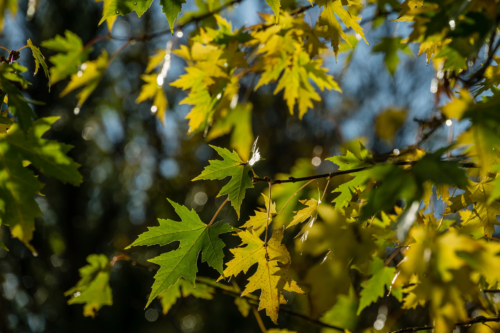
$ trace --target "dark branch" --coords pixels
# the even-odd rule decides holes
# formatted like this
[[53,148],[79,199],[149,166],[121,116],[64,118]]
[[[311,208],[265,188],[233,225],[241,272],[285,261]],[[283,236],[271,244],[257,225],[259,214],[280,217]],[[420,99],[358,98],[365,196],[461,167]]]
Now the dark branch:
[[[366,167],[348,170],[338,171],[332,172],[327,174],[323,174],[311,176],[297,178],[291,177],[285,180],[273,180],[268,177],[261,178],[255,177],[252,178],[253,183],[261,182],[265,182],[270,183],[273,185],[278,184],[288,183],[292,183],[324,178],[329,179],[336,176],[344,175],[364,171],[372,168],[375,165]],[[459,165],[464,168],[477,168],[477,164],[467,162],[463,162]],[[412,165],[417,162],[411,161],[399,161],[392,164],[399,165]],[[442,162],[447,162],[446,160]]]
[[[464,322],[460,322],[455,324],[455,327],[467,327],[476,324],[481,323],[483,324],[489,322],[500,322],[500,317],[498,317],[488,318],[483,316],[479,316]],[[415,327],[402,329],[395,331],[389,332],[392,333],[416,332],[419,331],[430,330],[434,328],[434,326],[426,326],[424,327]]]
[[[343,332],[345,331],[345,329],[337,326],[327,324],[323,322],[305,315],[286,308],[280,307],[279,311],[302,319],[310,322],[319,326]],[[133,266],[136,266],[148,269],[150,271],[157,271],[159,268],[156,266],[141,263],[133,259],[128,255],[123,253],[114,256],[110,261],[110,263],[113,267],[118,261],[124,261],[131,262]],[[196,282],[210,286],[216,288],[220,290],[224,293],[230,295],[234,297],[242,297],[240,293],[235,291],[231,290],[225,286],[218,283],[208,283],[202,280],[196,279]],[[257,305],[259,304],[258,298],[254,295],[250,294],[250,295],[243,296],[250,304]]]

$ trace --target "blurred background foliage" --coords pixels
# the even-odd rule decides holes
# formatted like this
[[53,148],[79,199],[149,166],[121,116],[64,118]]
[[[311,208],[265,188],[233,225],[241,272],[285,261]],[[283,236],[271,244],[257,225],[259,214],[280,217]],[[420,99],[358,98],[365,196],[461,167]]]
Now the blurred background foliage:
[[[81,305],[68,306],[64,293],[79,281],[78,269],[86,264],[87,256],[94,253],[104,254],[110,258],[119,253],[149,226],[156,225],[158,218],[177,218],[166,197],[197,211],[204,222],[208,222],[224,199],[216,196],[224,182],[191,182],[215,155],[203,133],[188,134],[188,125],[185,117],[191,107],[178,104],[186,95],[179,89],[164,85],[169,105],[163,122],[151,112],[151,101],[136,104],[148,58],[158,49],[164,49],[172,36],[166,33],[148,42],[131,44],[113,62],[98,87],[83,106],[77,109],[76,93],[60,98],[64,84],[55,85],[48,93],[46,78],[39,74],[29,80],[34,84],[27,90],[26,97],[46,103],[34,108],[38,117],[61,116],[46,137],[75,146],[68,154],[80,165],[84,181],[80,187],[65,185],[56,180],[40,176],[46,187],[36,199],[44,215],[37,219],[33,244],[40,254],[36,259],[23,244],[3,231],[2,239],[11,251],[0,250],[0,332],[259,332],[258,324],[253,317],[243,318],[234,305],[234,298],[218,292],[211,302],[191,296],[181,299],[163,316],[160,301],[155,301],[145,312],[144,308],[153,280],[153,272],[125,261],[116,263],[110,275],[114,306],[102,308],[95,318],[83,317]],[[239,94],[253,105],[252,116],[253,135],[258,138],[263,161],[254,169],[258,175],[303,176],[334,171],[334,164],[323,159],[343,153],[354,142],[361,141],[375,153],[383,153],[415,143],[418,125],[414,118],[425,119],[437,109],[436,89],[429,85],[436,74],[424,57],[412,56],[418,52],[415,45],[388,55],[379,51],[387,45],[372,48],[387,37],[407,36],[409,27],[402,22],[366,21],[365,35],[370,44],[358,43],[355,49],[340,53],[336,63],[333,54],[325,59],[325,65],[343,90],[343,94],[333,91],[321,93],[322,100],[300,120],[295,116],[290,116],[284,99],[273,95],[275,85],[264,86],[256,91],[250,90],[251,80],[243,81]],[[36,45],[68,30],[78,35],[85,44],[98,35],[107,33],[107,25],[98,26],[102,13],[102,3],[72,0],[20,0],[17,14],[5,16],[0,45],[17,50],[29,37]],[[144,33],[169,28],[164,15],[156,6],[139,19],[135,14],[118,18],[113,29],[114,36],[139,36]],[[237,28],[261,22],[256,12],[272,12],[264,0],[251,0],[229,9],[223,15]],[[268,191],[266,184],[257,184],[255,190],[247,192],[239,222],[233,209],[227,204],[219,216],[237,227],[247,220],[257,206],[264,207],[260,192]],[[353,328],[357,320],[348,309],[357,307],[352,298],[342,295],[333,314],[324,318],[327,323]],[[280,327],[292,327],[299,332],[320,332],[319,327],[285,313],[280,316]],[[363,318],[364,326],[372,326],[379,315],[399,311],[388,301],[384,305],[371,308]],[[289,245],[298,272],[304,272],[315,264],[313,258]],[[176,246],[172,245],[160,251],[159,247],[135,249],[127,252],[136,260],[142,262]],[[123,43],[109,40],[95,43],[89,59],[96,59],[103,47],[112,55]],[[174,54],[166,81],[173,83],[184,71],[185,62]],[[277,186],[273,190],[273,198],[281,208],[290,193],[302,185],[294,184],[286,188]],[[291,203],[276,221],[277,225],[289,220],[299,204]],[[305,296],[290,296],[289,305],[298,311],[306,307]],[[408,321],[425,322],[427,314],[421,309],[409,311]],[[34,66],[29,51],[24,50],[19,61],[33,72]],[[433,142],[446,140],[448,129],[440,129],[426,145],[433,148]],[[220,147],[230,147],[230,134],[210,141]],[[204,265],[199,265],[199,275],[217,278],[217,273]],[[225,251],[238,245],[238,239],[229,235],[221,235],[227,244]],[[282,8],[306,5],[307,1],[281,0]],[[399,58],[398,70],[386,67],[387,56]],[[195,25],[185,28],[177,43],[185,43]],[[317,188],[299,193],[299,199],[317,196]],[[371,6],[359,14],[364,18],[373,17],[376,7]],[[317,17],[320,11],[316,8],[307,11],[306,20]],[[184,10],[197,10],[195,1],[187,1]],[[209,18],[202,23],[215,28],[215,19]],[[49,49],[40,48],[47,58],[53,54]],[[245,277],[240,276],[235,280],[243,285]],[[284,242],[294,244],[289,234]],[[390,13],[389,18],[395,19],[398,13]]]

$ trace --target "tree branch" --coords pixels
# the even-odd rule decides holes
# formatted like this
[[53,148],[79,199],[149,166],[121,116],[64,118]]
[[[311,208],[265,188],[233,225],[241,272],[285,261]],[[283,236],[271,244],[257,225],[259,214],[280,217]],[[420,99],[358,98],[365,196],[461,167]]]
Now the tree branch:
[[[364,171],[373,168],[374,164],[373,166],[366,167],[348,170],[338,171],[332,172],[327,174],[323,174],[311,176],[297,178],[291,177],[285,180],[273,180],[268,177],[261,178],[255,177],[251,178],[253,183],[261,182],[265,182],[269,183],[273,185],[278,184],[288,183],[292,183],[311,180],[325,178],[329,179],[333,177],[343,175]],[[475,168],[478,166],[473,163],[465,162],[459,164],[460,166],[466,168]],[[402,161],[400,162],[396,162],[391,164],[400,165],[412,165],[417,162],[411,161]],[[442,162],[447,162],[446,160]]]
[[[246,299],[250,304],[254,305],[258,305],[259,302],[257,297],[252,294],[246,295],[242,297],[239,293],[232,290],[226,286],[218,283],[208,283],[200,279],[196,279],[196,282],[210,286],[216,288],[229,295],[233,297],[241,297]],[[305,315],[286,308],[280,307],[279,311],[302,319],[310,322],[319,326],[339,331],[340,332],[344,332],[346,329],[339,327],[325,323],[319,320],[309,317]],[[119,261],[124,261],[131,262],[133,266],[136,266],[148,269],[150,271],[155,271],[159,269],[157,266],[150,265],[141,263],[133,259],[127,254],[122,253],[117,255],[116,255],[110,260],[110,264],[113,266]]]
[[[460,322],[455,324],[455,327],[467,327],[476,324],[481,323],[483,324],[489,322],[500,322],[500,317],[496,317],[488,318],[483,316],[479,316],[464,322]],[[434,326],[426,326],[424,327],[417,327],[401,329],[400,330],[389,332],[392,333],[416,332],[419,331],[430,330],[434,328]]]

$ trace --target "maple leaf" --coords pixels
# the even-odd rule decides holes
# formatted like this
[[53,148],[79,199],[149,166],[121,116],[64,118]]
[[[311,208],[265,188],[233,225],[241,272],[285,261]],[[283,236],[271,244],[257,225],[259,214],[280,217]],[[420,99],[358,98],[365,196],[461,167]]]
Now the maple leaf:
[[210,145],[224,160],[213,160],[209,161],[210,165],[206,167],[200,175],[192,180],[220,180],[230,176],[231,180],[222,188],[217,197],[228,195],[229,199],[239,218],[241,204],[245,196],[246,189],[253,188],[252,178],[247,174],[251,171],[252,167],[249,163],[244,163],[235,151],[231,152],[226,149]]
[[200,251],[202,252],[202,262],[206,262],[222,274],[223,254],[222,250],[225,245],[218,237],[220,234],[233,231],[229,224],[217,222],[211,225],[207,225],[201,221],[196,212],[169,200],[176,212],[181,218],[182,222],[159,219],[160,226],[156,227],[149,227],[147,232],[140,235],[128,248],[135,246],[144,246],[159,245],[163,246],[176,241],[180,242],[178,249],[161,255],[148,261],[152,262],[161,266],[155,277],[155,281],[152,287],[152,291],[147,302],[147,306],[162,292],[169,289],[172,286],[182,277],[194,285],[197,271],[197,261]]
[[29,161],[36,168],[46,175],[78,186],[82,181],[82,177],[77,170],[79,165],[65,155],[72,147],[55,141],[42,139],[41,137],[59,117],[48,117],[34,121],[33,126],[26,137],[17,123],[13,123],[7,134],[0,135],[0,208],[0,217],[2,224],[10,226],[12,236],[18,238],[35,254],[35,250],[29,243],[33,236],[34,224],[34,219],[42,214],[33,196],[41,191],[42,185],[32,171],[22,166],[24,161]]
[[[369,178],[370,172],[369,170],[356,172],[351,174],[352,179],[344,183],[334,190],[332,193],[341,193],[333,200],[336,209],[341,209],[348,206],[355,192],[363,191],[366,187],[366,183]],[[372,166],[367,160],[371,159],[372,157],[368,150],[359,142],[360,150],[360,159],[350,151],[348,150],[345,156],[334,156],[326,159],[338,165],[339,167],[338,171],[344,171],[365,168]]]
[[53,65],[50,69],[51,80],[52,84],[62,80],[78,71],[78,67],[87,60],[88,56],[92,50],[92,48],[84,48],[82,41],[77,35],[67,29],[65,32],[65,37],[58,35],[54,38],[42,42],[40,46],[59,52],[59,53],[49,58],[49,60]]
[[276,23],[278,23],[279,22],[280,12],[281,5],[280,0],[266,0],[266,3],[270,6],[273,11],[276,18]]
[[297,211],[293,219],[287,227],[287,229],[300,223],[302,223],[309,219],[308,224],[298,233],[296,237],[303,235],[303,240],[307,239],[308,234],[308,230],[312,227],[317,218],[318,214],[318,208],[320,201],[313,199],[307,200],[298,200],[303,204],[307,206],[307,207],[301,210]]
[[13,78],[9,74],[5,68],[10,66],[5,63],[0,66],[0,85],[2,89],[4,94],[6,94],[8,98],[8,102],[9,110],[17,119],[19,127],[24,131],[25,135],[28,135],[28,132],[33,125],[32,118],[36,118],[36,115],[28,103],[32,103],[34,101],[27,100],[14,84],[12,84],[10,79]]
[[27,39],[27,46],[31,49],[35,62],[35,70],[34,74],[36,75],[41,65],[41,67],[42,67],[46,77],[48,78],[48,82],[49,90],[50,91],[51,84],[51,80],[49,70],[44,57],[39,48],[38,48],[32,43],[31,39]]
[[251,145],[254,140],[254,136],[252,130],[252,103],[247,103],[243,104],[238,104],[233,108],[228,110],[221,118],[214,122],[206,139],[208,142],[216,138],[229,133],[232,131],[230,142],[230,147],[236,150],[241,157],[245,158],[249,158]]
[[189,133],[197,129],[202,127],[202,125],[206,123],[208,118],[212,114],[214,106],[217,101],[215,97],[212,97],[207,89],[207,83],[203,80],[207,77],[207,73],[202,70],[195,67],[186,67],[187,74],[181,75],[178,80],[170,84],[172,86],[184,89],[185,90],[189,89],[191,90],[188,96],[178,104],[189,104],[194,106],[186,118],[190,120],[189,122]]
[[[255,216],[250,216],[250,219],[240,228],[251,228],[254,233],[260,235],[265,229],[264,227],[272,222],[273,217],[277,215],[276,207],[276,203],[272,203],[269,208],[269,198],[264,194],[261,195],[264,197],[265,205],[266,209],[259,208],[255,212]],[[269,214],[269,222],[267,222],[268,218],[268,210],[270,209]]]
[[[321,101],[319,94],[315,90],[310,81],[314,82],[323,92],[325,89],[332,90],[342,91],[331,75],[327,75],[327,70],[321,67],[322,63],[321,59],[314,60],[302,49],[301,45],[292,39],[292,33],[288,32],[284,37],[278,36],[274,36],[267,41],[268,44],[259,49],[259,53],[265,53],[265,60],[266,64],[263,68],[263,72],[259,81],[255,87],[256,90],[263,85],[279,79],[274,94],[284,90],[284,98],[291,114],[294,115],[294,106],[298,103],[299,115],[300,120],[304,115],[308,109],[313,107],[313,101]],[[260,37],[261,42],[265,42],[265,38]]]
[[392,76],[395,74],[397,67],[399,63],[398,51],[401,51],[410,56],[414,56],[407,44],[402,43],[402,37],[384,37],[378,44],[374,46],[373,51],[375,53],[384,53],[384,63]]
[[294,280],[290,277],[289,266],[291,262],[290,256],[285,246],[281,242],[284,232],[284,228],[274,230],[273,234],[270,240],[266,244],[257,235],[249,231],[244,231],[238,232],[238,236],[242,239],[242,244],[247,246],[229,250],[233,253],[234,258],[226,264],[226,268],[223,275],[227,277],[236,276],[242,271],[245,275],[254,264],[258,264],[257,272],[248,279],[248,283],[241,295],[242,297],[256,290],[261,289],[260,301],[258,310],[266,309],[266,313],[276,325],[279,311],[279,305],[287,303],[282,294],[282,290],[292,291],[298,293],[304,293]]
[[87,316],[95,317],[96,312],[103,306],[107,305],[111,306],[113,304],[112,297],[112,291],[109,285],[110,273],[112,268],[107,257],[103,255],[92,254],[87,257],[87,261],[89,264],[79,269],[81,279],[79,281],[74,287],[65,292],[64,296],[73,296],[68,300],[68,304],[85,304],[83,314]]
[[160,4],[162,5],[163,11],[165,14],[168,21],[171,32],[173,33],[174,24],[176,19],[177,19],[178,15],[182,10],[182,4],[186,3],[186,1],[184,0],[160,0]]
[[214,288],[206,284],[198,283],[195,288],[192,284],[181,278],[180,278],[175,285],[164,291],[158,295],[163,310],[163,314],[166,315],[171,308],[181,296],[185,298],[191,295],[197,298],[205,299],[209,300],[213,299],[213,295],[215,292]]
[[[395,275],[396,269],[392,267],[385,267],[383,260],[376,256],[370,264],[370,270],[371,278],[363,283],[363,289],[360,294],[361,296],[357,313],[358,316],[363,309],[372,303],[376,302],[379,298],[384,296],[386,287],[390,292],[392,281]],[[402,296],[400,290],[397,294]]]
[[[112,2],[114,1],[112,0],[95,0],[96,4],[98,2],[103,2],[103,13],[102,15],[104,16]],[[112,29],[113,26],[116,20],[116,16],[111,16],[105,19],[108,27],[108,32],[111,33]]]
[[146,82],[141,86],[141,91],[139,95],[136,100],[136,103],[139,103],[151,98],[153,99],[153,103],[152,110],[157,114],[158,118],[164,121],[168,104],[164,91],[162,86],[158,85],[157,80],[158,74],[155,73],[151,74],[147,74],[141,75],[141,79]]
[[318,22],[318,28],[326,27],[325,36],[330,39],[336,58],[339,51],[340,39],[341,38],[347,42],[352,47],[348,38],[336,17],[336,15],[340,18],[347,28],[351,28],[365,40],[366,44],[368,44],[364,35],[363,30],[357,21],[361,20],[347,11],[342,7],[345,2],[348,6],[357,5],[355,1],[347,0],[349,1],[333,0],[314,0],[320,7],[324,7],[323,11],[320,15]]
[[111,0],[103,12],[103,16],[99,23],[99,25],[101,24],[109,18],[114,17],[118,15],[124,16],[134,11],[136,12],[139,17],[143,15],[149,8],[154,0]]
[[447,207],[445,214],[454,213],[462,209],[466,209],[469,205],[473,204],[474,208],[472,216],[478,218],[480,226],[484,227],[484,234],[488,237],[492,237],[492,235],[495,230],[495,226],[500,224],[497,219],[497,216],[500,215],[500,202],[494,200],[490,200],[492,194],[495,189],[494,184],[492,179],[487,179],[477,183],[470,181],[471,185],[467,187],[466,192],[460,195],[451,198],[452,205]]
[[72,75],[71,80],[64,90],[61,92],[60,97],[63,97],[73,90],[83,87],[83,89],[77,94],[79,108],[87,99],[90,95],[98,86],[103,76],[108,65],[108,54],[104,49],[103,52],[95,61],[88,61],[83,64],[81,72]]

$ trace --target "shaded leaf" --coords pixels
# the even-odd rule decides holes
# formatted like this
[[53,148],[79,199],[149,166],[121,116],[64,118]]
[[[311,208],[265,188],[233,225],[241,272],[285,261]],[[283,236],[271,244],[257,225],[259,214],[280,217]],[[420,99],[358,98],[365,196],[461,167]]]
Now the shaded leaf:
[[96,312],[103,306],[107,305],[111,306],[113,304],[112,297],[112,291],[109,285],[109,281],[111,269],[112,268],[107,257],[103,255],[92,254],[87,257],[87,261],[89,264],[79,269],[81,279],[79,281],[74,287],[65,292],[65,296],[71,296],[71,300],[68,300],[68,304],[84,304],[83,316],[88,316],[95,317]]

